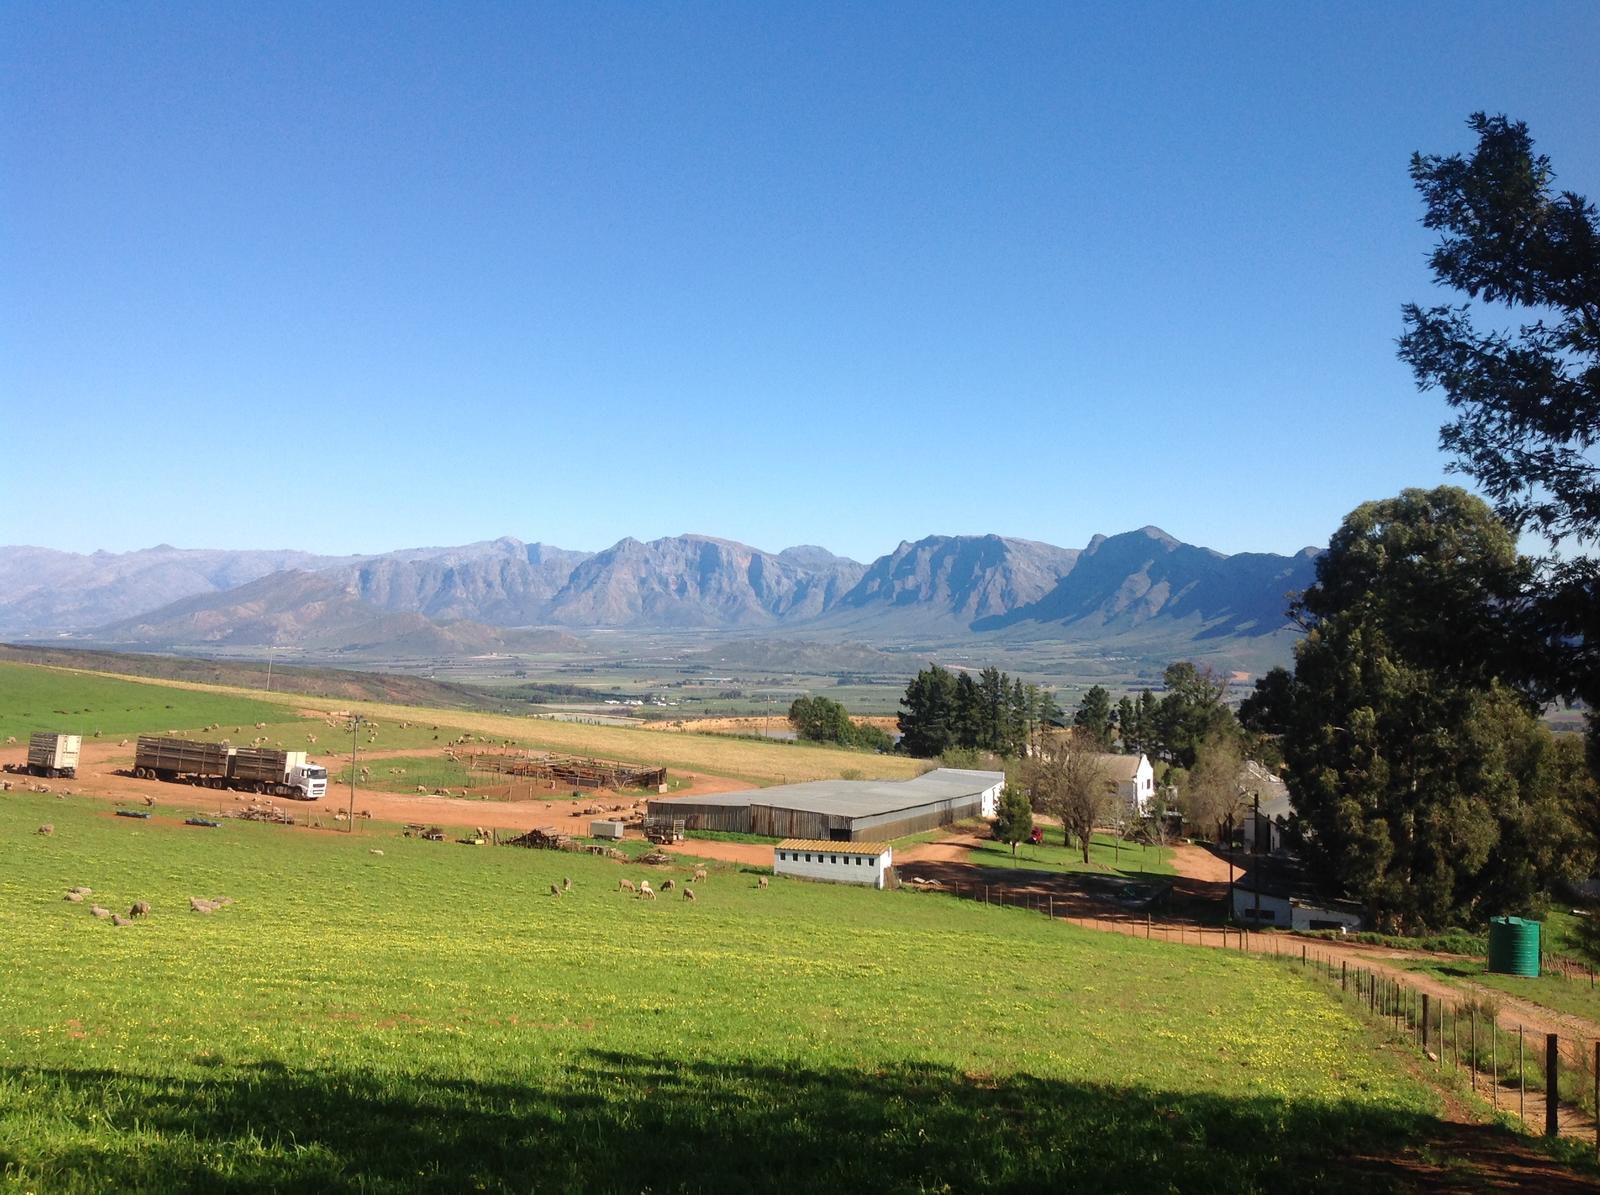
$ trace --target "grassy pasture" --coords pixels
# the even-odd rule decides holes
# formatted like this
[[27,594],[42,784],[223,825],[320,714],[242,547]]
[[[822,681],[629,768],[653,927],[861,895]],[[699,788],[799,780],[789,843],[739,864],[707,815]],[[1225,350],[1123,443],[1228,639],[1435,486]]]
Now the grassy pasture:
[[1025,842],[1018,844],[1014,860],[1010,844],[986,839],[975,845],[970,854],[971,862],[980,867],[1053,871],[1095,872],[1116,875],[1175,875],[1168,850],[1124,841],[1119,848],[1114,840],[1106,834],[1097,834],[1091,837],[1089,865],[1083,863],[1081,850],[1077,846],[1063,847],[1059,827],[1045,827],[1046,841],[1038,846]]
[[[369,767],[370,775],[361,787],[408,794],[421,785],[431,791],[435,788],[463,788],[475,782],[486,782],[483,774],[470,774],[463,763],[440,756],[395,756],[358,759],[358,766]],[[329,779],[335,787],[349,784],[351,776],[347,758],[343,767]],[[503,778],[495,777],[496,781],[503,783]],[[403,769],[402,775],[395,769]]]
[[[0,740],[11,735],[24,742],[30,732],[42,730],[81,734],[87,739],[99,730],[103,737],[129,737],[142,733],[163,733],[170,728],[193,732],[214,722],[251,727],[257,720],[282,723],[290,720],[281,705],[234,693],[214,693],[108,676],[0,662]],[[294,726],[303,736],[304,721],[294,721]]]
[[[758,890],[750,874],[718,864],[696,900],[632,901],[615,888],[646,870],[591,857],[229,823],[217,831],[184,827],[172,816],[129,822],[93,804],[7,793],[0,807],[0,1190],[414,1190],[1053,1189],[1228,1191],[1370,1188],[1361,1164],[1432,1133],[1435,1100],[1313,983],[1265,960],[1102,935],[941,896],[866,891],[780,880]],[[153,916],[119,930],[60,898],[75,883],[113,909],[149,899]],[[187,912],[187,897],[228,894],[238,903],[209,916]],[[562,875],[575,881],[571,895],[548,895]]]

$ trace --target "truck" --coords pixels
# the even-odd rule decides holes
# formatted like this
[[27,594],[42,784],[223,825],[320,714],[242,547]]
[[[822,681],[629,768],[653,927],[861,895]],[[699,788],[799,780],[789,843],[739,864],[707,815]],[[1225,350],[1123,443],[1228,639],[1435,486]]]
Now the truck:
[[263,748],[237,748],[216,743],[159,736],[140,736],[137,743],[133,775],[138,778],[190,783],[206,787],[250,791],[260,794],[312,800],[323,798],[327,789],[327,773],[324,767],[309,762],[305,752]]
[[30,773],[37,776],[75,778],[81,747],[81,736],[46,732],[36,732],[30,735],[27,762],[27,768]]

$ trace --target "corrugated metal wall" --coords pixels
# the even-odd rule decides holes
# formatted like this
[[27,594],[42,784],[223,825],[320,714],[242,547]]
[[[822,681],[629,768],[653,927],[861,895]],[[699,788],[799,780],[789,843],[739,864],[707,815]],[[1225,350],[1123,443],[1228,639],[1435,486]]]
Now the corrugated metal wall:
[[672,801],[651,801],[646,804],[649,815],[685,820],[685,830],[704,830],[742,833],[763,832],[752,831],[751,807],[704,804],[676,800]]
[[829,839],[828,815],[822,813],[762,805],[752,805],[750,809],[752,833],[778,838]]
[[980,793],[973,796],[939,801],[897,812],[852,819],[850,841],[872,841],[887,840],[940,827],[956,821],[981,815],[982,797]]

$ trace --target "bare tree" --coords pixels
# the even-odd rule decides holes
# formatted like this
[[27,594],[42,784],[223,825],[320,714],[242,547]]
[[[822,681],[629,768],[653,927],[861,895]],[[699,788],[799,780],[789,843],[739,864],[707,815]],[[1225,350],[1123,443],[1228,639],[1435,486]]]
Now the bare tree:
[[1092,835],[1113,795],[1113,789],[1093,736],[1078,729],[1067,729],[1044,737],[1037,757],[1029,761],[1025,774],[1025,786],[1034,809],[1058,817],[1063,827],[1065,844],[1069,846],[1074,838],[1079,842],[1084,863],[1088,863]]
[[1184,795],[1184,814],[1190,824],[1221,840],[1224,825],[1231,830],[1245,809],[1244,793],[1240,781],[1244,761],[1238,735],[1230,731],[1215,730],[1199,746],[1195,765],[1188,775]]

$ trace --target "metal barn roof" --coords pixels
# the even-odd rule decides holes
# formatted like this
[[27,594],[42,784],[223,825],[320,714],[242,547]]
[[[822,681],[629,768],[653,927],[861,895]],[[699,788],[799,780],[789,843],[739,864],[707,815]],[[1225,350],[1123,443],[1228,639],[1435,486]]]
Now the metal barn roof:
[[[701,806],[740,807],[758,805],[851,817],[864,817],[896,812],[942,801],[974,797],[1006,781],[1004,772],[940,768],[908,781],[862,781],[824,780],[730,793],[684,796],[683,803]],[[651,804],[670,805],[672,800],[662,800]]]

